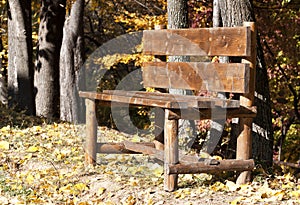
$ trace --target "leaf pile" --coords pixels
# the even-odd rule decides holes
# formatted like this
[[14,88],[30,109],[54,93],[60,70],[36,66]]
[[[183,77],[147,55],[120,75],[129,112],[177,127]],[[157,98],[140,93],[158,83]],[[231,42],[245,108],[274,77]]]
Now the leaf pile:
[[[240,186],[231,181],[222,180],[218,182],[212,174],[179,175],[179,190],[169,193],[163,191],[163,169],[160,162],[148,156],[136,155],[99,155],[99,164],[94,167],[84,165],[83,132],[84,126],[65,123],[42,123],[27,127],[8,125],[0,127],[0,204],[125,204],[129,205],[138,204],[146,204],[150,205],[169,204],[251,204],[259,203],[266,204],[300,204],[300,183],[290,175],[278,176],[270,178],[257,178],[250,184]],[[98,132],[102,140],[121,141],[129,137],[134,141],[141,141],[145,140],[136,136],[131,136],[99,126]]]

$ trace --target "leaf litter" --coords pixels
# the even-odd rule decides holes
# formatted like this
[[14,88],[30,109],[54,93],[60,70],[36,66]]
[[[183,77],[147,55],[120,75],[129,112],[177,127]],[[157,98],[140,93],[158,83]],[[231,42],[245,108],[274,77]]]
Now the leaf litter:
[[[0,204],[84,204],[128,205],[141,204],[145,205],[178,204],[188,205],[199,204],[300,204],[300,182],[290,174],[274,176],[263,174],[263,178],[258,174],[250,184],[238,185],[228,178],[207,174],[197,174],[179,175],[179,190],[170,193],[163,191],[163,168],[160,162],[151,157],[142,155],[98,155],[99,164],[94,167],[84,164],[84,126],[65,123],[46,123],[37,118],[20,116],[14,113],[12,117],[3,117],[0,123]],[[109,140],[115,142],[124,140],[133,137],[105,127],[99,127],[98,132],[103,141]],[[138,140],[136,134],[133,140],[144,141],[145,137]]]

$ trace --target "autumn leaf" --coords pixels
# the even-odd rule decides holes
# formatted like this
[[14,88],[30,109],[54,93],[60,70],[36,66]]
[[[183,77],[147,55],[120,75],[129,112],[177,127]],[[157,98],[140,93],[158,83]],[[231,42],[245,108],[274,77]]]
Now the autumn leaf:
[[1,149],[4,150],[9,150],[9,146],[10,146],[8,141],[0,141],[0,151]]
[[36,146],[30,146],[27,150],[27,152],[32,153],[36,152],[40,149]]

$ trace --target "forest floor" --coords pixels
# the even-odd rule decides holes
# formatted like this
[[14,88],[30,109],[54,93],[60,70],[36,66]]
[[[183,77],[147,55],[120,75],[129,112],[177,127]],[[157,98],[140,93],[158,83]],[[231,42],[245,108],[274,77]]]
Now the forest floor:
[[[181,204],[185,205],[196,204],[211,204],[215,205],[232,204],[300,204],[300,182],[289,173],[278,175],[269,175],[257,168],[252,183],[239,186],[234,183],[234,178],[227,175],[194,174],[180,175],[179,180],[179,190],[170,193],[163,191],[163,169],[160,163],[151,157],[142,155],[99,155],[99,163],[96,167],[88,166],[84,163],[84,127],[65,123],[46,123],[39,119],[0,109],[1,118],[0,123],[0,204],[106,204],[127,205],[142,204],[146,205],[173,204]],[[120,141],[130,138],[134,141],[144,141],[138,136],[130,136],[105,127],[99,127],[98,132],[103,140]]]

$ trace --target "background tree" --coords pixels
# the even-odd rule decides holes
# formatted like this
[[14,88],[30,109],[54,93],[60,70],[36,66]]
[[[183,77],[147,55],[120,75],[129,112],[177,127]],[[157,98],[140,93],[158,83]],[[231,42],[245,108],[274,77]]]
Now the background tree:
[[48,118],[59,117],[59,62],[60,50],[62,41],[63,33],[63,28],[65,17],[65,12],[66,0],[44,0],[41,7],[40,16],[38,47],[38,55],[37,53],[38,61],[35,69],[34,80],[34,84],[36,91],[35,104],[36,102],[36,114],[39,116],[43,116]]
[[[189,27],[188,10],[188,5],[187,0],[168,0],[167,3],[168,29],[174,29],[187,28]],[[178,132],[179,138],[186,139],[183,141],[189,142],[189,141],[193,142],[194,137],[195,133],[195,126],[194,121],[188,120],[181,120],[183,119],[179,120],[179,128]],[[169,93],[173,94],[190,95],[193,93],[190,91],[179,89],[169,89]],[[185,61],[189,61],[189,57],[187,56],[169,56],[168,60],[171,61],[178,61],[176,62]],[[192,144],[188,145],[191,147]]]
[[260,39],[263,47],[268,71],[272,108],[275,145],[275,160],[283,160],[296,163],[300,157],[299,153],[300,149],[298,145],[300,141],[299,135],[300,129],[300,78],[299,69],[300,63],[299,59],[300,53],[300,40],[299,36],[300,30],[300,2],[295,0],[289,1],[283,1],[273,0],[265,4],[261,1],[254,2],[260,35]]
[[[256,90],[255,88],[256,96],[254,104],[257,106],[257,115],[253,122],[252,128],[253,144],[253,148],[252,152],[255,159],[261,161],[264,165],[269,166],[272,164],[273,150],[272,152],[273,144],[272,119],[271,111],[268,78],[267,71],[262,51],[262,48],[258,40],[257,53],[256,78]],[[255,21],[254,16],[253,10],[252,1],[236,0],[219,0],[221,19],[221,24],[225,27],[241,26],[244,21]],[[231,132],[231,136],[232,140],[236,139],[237,135],[237,131],[233,129],[233,132]]]
[[[0,58],[0,103],[5,104],[3,105],[7,105],[8,100],[7,89],[6,80],[7,82],[6,77],[6,70],[3,65],[2,60],[3,62],[2,56],[4,55],[1,55]],[[3,47],[2,38],[0,38],[0,49],[2,53]]]
[[31,0],[12,0],[8,2],[9,6],[8,19],[8,45],[9,49],[8,68],[8,93],[10,97],[9,102],[9,106],[16,104],[20,110],[25,110],[27,114],[34,114],[35,112],[34,106],[33,85],[33,74],[32,51],[32,40],[31,17]]
[[[81,84],[79,81],[83,79],[81,66],[83,65],[84,59],[83,55],[84,50],[83,33],[83,24],[84,4],[84,0],[77,0],[72,6],[69,16],[66,19],[64,27],[64,33],[62,42],[62,46],[60,54],[60,119],[66,121],[72,122],[76,122],[84,120],[82,115],[80,115],[80,107],[84,107],[83,100],[79,98],[78,93],[80,89],[79,87]],[[83,90],[82,86],[80,90]]]

